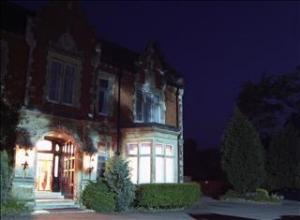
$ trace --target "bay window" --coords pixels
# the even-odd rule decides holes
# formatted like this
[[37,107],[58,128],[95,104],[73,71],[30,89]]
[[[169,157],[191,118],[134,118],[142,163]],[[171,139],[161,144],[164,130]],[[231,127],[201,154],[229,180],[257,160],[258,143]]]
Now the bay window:
[[[176,181],[175,176],[175,156],[174,147],[171,145],[160,144],[156,144],[154,150],[152,150],[152,144],[149,142],[142,142],[138,143],[131,143],[127,144],[127,157],[131,175],[131,181],[136,184],[151,183],[171,183]],[[154,168],[152,171],[152,164]]]
[[164,123],[164,112],[162,99],[160,95],[158,94],[142,91],[144,90],[137,90],[136,93],[135,111],[136,119],[137,122],[149,122]]

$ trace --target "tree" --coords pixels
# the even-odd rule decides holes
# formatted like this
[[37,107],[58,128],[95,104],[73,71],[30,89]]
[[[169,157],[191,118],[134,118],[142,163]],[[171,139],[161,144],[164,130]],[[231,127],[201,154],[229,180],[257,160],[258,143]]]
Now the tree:
[[259,136],[254,127],[246,117],[242,114],[238,108],[236,108],[234,115],[230,121],[224,133],[221,147],[221,151],[222,167],[226,174],[229,182],[232,184],[235,190],[241,193],[244,193],[249,191],[253,191],[257,188],[263,183],[265,175],[264,158],[264,149],[261,143]]
[[279,75],[273,75],[263,76],[261,80],[257,83],[249,82],[245,83],[237,98],[237,105],[243,114],[245,114],[257,129],[262,139],[267,146],[272,135],[282,129],[291,116],[292,114],[299,113],[300,105],[300,66],[293,71]]
[[15,145],[16,137],[16,133],[17,125],[19,121],[19,108],[11,105],[1,97],[0,102],[1,106],[0,111],[1,124],[0,129],[0,150],[6,150],[10,157],[13,155],[13,150]]
[[109,159],[106,163],[105,169],[104,176],[105,181],[110,189],[110,190],[116,194],[116,210],[119,211],[126,211],[129,207],[133,201],[135,197],[135,188],[133,184],[130,180],[128,162],[123,159],[119,156],[113,156],[113,157]]
[[278,134],[273,137],[270,146],[268,150],[266,166],[267,174],[266,185],[270,190],[277,189],[281,189],[286,187],[291,188],[300,188],[300,136],[297,130],[292,124],[288,124],[285,129]]

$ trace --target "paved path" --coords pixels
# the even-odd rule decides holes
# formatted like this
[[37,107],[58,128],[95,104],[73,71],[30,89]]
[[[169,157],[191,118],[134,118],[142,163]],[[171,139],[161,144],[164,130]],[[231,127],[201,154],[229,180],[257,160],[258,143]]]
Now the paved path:
[[37,215],[33,216],[33,220],[141,220],[139,219],[146,220],[194,220],[189,215],[182,212],[164,212],[162,213],[127,213],[115,215],[112,214],[108,215],[96,213],[65,213],[45,214]]
[[300,202],[294,201],[289,201],[287,200],[282,202],[282,204],[258,204],[252,203],[230,202],[226,202],[210,199],[212,198],[203,197],[197,205],[187,210],[188,213],[195,214],[204,214],[208,213],[215,214],[219,214],[233,216],[248,218],[263,220],[269,220],[280,219],[280,217],[286,215],[290,215],[299,216],[300,220]]

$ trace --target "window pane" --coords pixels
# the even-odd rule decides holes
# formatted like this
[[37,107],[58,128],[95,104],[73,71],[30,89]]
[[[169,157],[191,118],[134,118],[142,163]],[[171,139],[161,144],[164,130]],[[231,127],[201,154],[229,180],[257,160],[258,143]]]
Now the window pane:
[[163,146],[162,144],[156,144],[156,149],[155,147],[156,155],[164,155],[164,151]]
[[164,181],[164,158],[162,157],[156,157],[155,160],[156,160],[155,167],[155,182],[158,183],[163,183]]
[[137,155],[138,151],[138,144],[129,144],[127,145],[128,151],[128,155]]
[[63,87],[63,97],[62,101],[65,103],[72,104],[73,102],[74,83],[75,77],[75,67],[72,65],[66,65],[65,67],[65,71]]
[[144,103],[143,114],[144,122],[150,122],[152,121],[151,116],[152,103],[151,96],[147,95],[148,96],[144,97],[145,101],[144,99],[145,102]]
[[128,157],[128,164],[130,172],[130,175],[132,183],[137,184],[137,172],[138,168],[137,157]]
[[136,96],[136,119],[140,121],[142,121],[143,120],[142,115],[142,106],[143,96],[141,91],[137,91]]
[[100,88],[104,89],[108,89],[108,83],[109,85],[108,80],[102,79],[100,79],[100,84],[99,82]]
[[59,99],[60,83],[61,77],[62,65],[58,62],[56,61],[52,61],[51,64],[50,68],[49,81],[49,91],[48,95],[49,99],[55,101],[59,101]]
[[109,93],[109,82],[108,80],[100,79],[99,83],[99,87],[98,102],[99,113],[107,114],[108,112]]
[[166,155],[169,156],[173,156],[174,154],[174,150],[172,145],[166,145]]
[[140,155],[149,155],[151,152],[151,144],[149,143],[144,143],[146,144],[141,144],[140,149]]
[[97,172],[97,177],[103,177],[103,176],[105,169],[105,165],[106,157],[104,156],[98,156]]
[[174,158],[166,158],[166,182],[170,183],[174,182]]
[[150,157],[143,156],[139,158],[139,183],[150,183],[151,174]]

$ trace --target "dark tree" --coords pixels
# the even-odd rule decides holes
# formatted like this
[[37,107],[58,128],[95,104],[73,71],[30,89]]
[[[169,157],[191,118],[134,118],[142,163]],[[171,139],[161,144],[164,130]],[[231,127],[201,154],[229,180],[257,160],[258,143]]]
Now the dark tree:
[[0,116],[1,120],[0,133],[0,147],[1,151],[6,150],[10,156],[12,156],[15,143],[16,139],[16,132],[17,125],[19,121],[19,108],[15,106],[13,106],[8,103],[1,96],[0,105]]
[[249,82],[245,83],[237,99],[237,104],[240,110],[244,113],[257,129],[264,143],[268,144],[272,135],[280,130],[291,116],[293,114],[300,112],[300,66],[295,71],[275,76],[276,75],[265,76],[257,83]]
[[197,148],[197,144],[196,140],[189,138],[184,141],[184,175],[187,176],[191,177],[193,180],[198,179],[198,174],[199,170],[198,167],[199,163],[198,158],[199,153]]
[[277,135],[273,137],[268,151],[267,158],[266,168],[267,172],[267,176],[266,185],[270,190],[277,189],[281,189],[286,187],[291,188],[300,188],[300,138],[298,130],[291,124],[288,124],[284,130]]
[[225,172],[227,176],[228,181],[232,184],[235,190],[241,193],[252,191],[259,187],[263,183],[265,175],[264,158],[264,149],[261,143],[259,136],[254,127],[248,119],[242,114],[238,108],[237,108],[224,133],[221,147],[222,167]]

